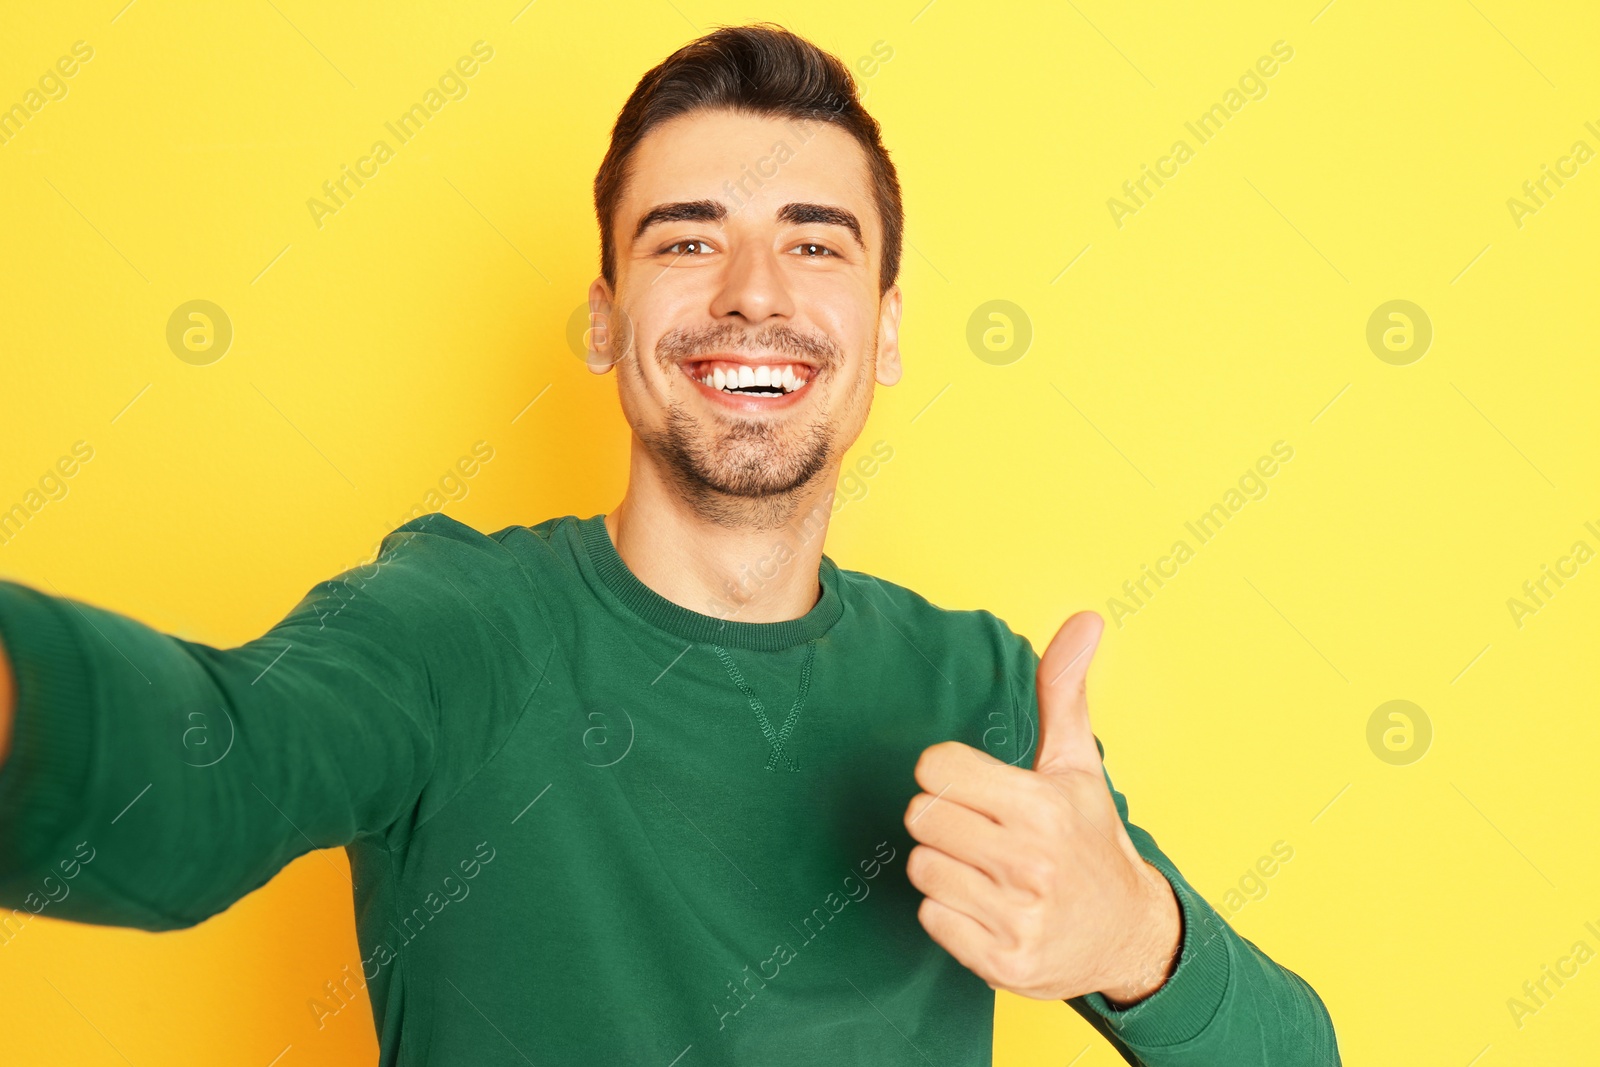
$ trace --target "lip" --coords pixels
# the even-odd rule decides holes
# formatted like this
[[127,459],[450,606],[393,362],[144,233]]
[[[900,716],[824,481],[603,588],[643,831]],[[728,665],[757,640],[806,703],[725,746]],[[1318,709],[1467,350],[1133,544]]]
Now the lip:
[[[714,353],[678,363],[679,370],[701,396],[726,409],[744,414],[782,411],[803,402],[814,385],[817,373],[815,365],[808,361],[783,358],[754,358],[726,353]],[[690,365],[716,360],[738,363],[754,367],[759,366],[804,365],[810,369],[812,375],[806,386],[781,396],[766,398],[744,395],[727,394],[711,386],[707,386],[689,372]]]
[[775,355],[752,356],[744,353],[722,352],[708,353],[680,362],[680,366],[703,362],[724,361],[753,367],[762,366],[778,366],[787,365],[804,366],[815,372],[817,365],[813,360]]

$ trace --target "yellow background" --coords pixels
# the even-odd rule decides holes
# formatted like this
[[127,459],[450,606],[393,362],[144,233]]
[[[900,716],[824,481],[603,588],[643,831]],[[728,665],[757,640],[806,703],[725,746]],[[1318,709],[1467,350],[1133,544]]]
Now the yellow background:
[[[288,0],[219,4],[109,1],[7,6],[0,43],[0,106],[20,99],[80,39],[95,54],[1,151],[0,509],[19,501],[77,440],[95,455],[0,553],[0,574],[116,609],[188,638],[229,646],[265,630],[315,582],[361,560],[479,439],[496,452],[447,512],[483,530],[609,509],[622,493],[627,439],[610,380],[591,377],[564,339],[598,261],[589,187],[616,112],[642,72],[712,24],[775,18],[853,63],[883,41],[894,55],[862,80],[906,186],[904,382],[880,394],[859,448],[888,441],[895,454],[837,516],[829,555],[956,607],[989,607],[1040,646],[1072,610],[1100,609],[1281,439],[1295,457],[1136,614],[1109,628],[1091,676],[1091,706],[1113,778],[1190,880],[1217,905],[1280,840],[1295,853],[1231,921],[1321,992],[1349,1064],[1547,1064],[1591,1057],[1600,1037],[1600,963],[1589,963],[1518,1028],[1506,1002],[1600,924],[1595,702],[1600,562],[1590,562],[1519,629],[1506,602],[1600,523],[1595,424],[1600,161],[1590,162],[1519,228],[1505,202],[1581,139],[1600,150],[1599,22],[1588,5],[1469,0],[1127,7],[1111,3],[714,3],[697,0],[330,5]],[[6,1063],[309,1065],[375,1061],[364,1003],[317,1028],[306,1002],[358,956],[342,852],[303,856],[267,887],[196,930],[155,936],[37,919],[0,950]],[[305,204],[481,38],[495,57],[321,229]],[[1121,1062],[1067,1007],[999,997],[996,1062],[1007,1067]],[[1364,340],[1372,310],[1392,298],[1415,301],[1433,321],[1432,348],[1408,367],[1380,362]],[[224,359],[193,367],[167,349],[167,317],[192,298],[221,305],[236,333]],[[972,310],[997,298],[1022,307],[1034,328],[1030,350],[1006,366],[980,361],[965,341]],[[1425,757],[1395,767],[1367,746],[1368,717],[1392,698],[1419,704],[1434,729]],[[1184,131],[1280,39],[1295,53],[1207,145]],[[1196,155],[1119,229],[1106,202],[1183,136]]]

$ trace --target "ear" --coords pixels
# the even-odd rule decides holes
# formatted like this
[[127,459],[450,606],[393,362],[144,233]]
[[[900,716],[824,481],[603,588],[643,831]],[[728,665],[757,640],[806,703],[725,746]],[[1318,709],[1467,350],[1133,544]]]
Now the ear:
[[878,328],[878,349],[876,359],[876,381],[883,386],[891,386],[897,383],[903,374],[898,343],[898,332],[902,305],[900,287],[896,284],[890,287],[881,300]]
[[610,287],[601,276],[596,276],[589,289],[589,327],[585,332],[587,350],[585,361],[593,374],[606,374],[623,356],[622,346],[628,343],[627,331],[619,328],[622,309],[615,303]]

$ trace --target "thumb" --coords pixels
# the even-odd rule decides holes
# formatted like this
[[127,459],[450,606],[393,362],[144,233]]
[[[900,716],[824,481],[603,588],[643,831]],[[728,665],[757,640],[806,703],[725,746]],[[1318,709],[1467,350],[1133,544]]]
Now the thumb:
[[1034,765],[1035,771],[1078,769],[1100,776],[1102,764],[1092,731],[1086,693],[1086,677],[1091,660],[1104,628],[1103,618],[1093,611],[1082,611],[1070,617],[1051,641],[1040,659],[1036,682],[1039,728],[1039,742]]

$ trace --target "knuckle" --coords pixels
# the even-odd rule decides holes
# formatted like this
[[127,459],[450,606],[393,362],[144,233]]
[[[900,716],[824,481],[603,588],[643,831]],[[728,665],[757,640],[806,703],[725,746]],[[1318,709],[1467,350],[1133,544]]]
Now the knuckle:
[[1038,810],[1060,806],[1064,802],[1059,786],[1044,775],[1036,772],[1027,772],[1026,777],[1019,778],[1019,792],[1029,800],[1031,808]]
[[1025,850],[1016,854],[1011,861],[1011,871],[1015,885],[1033,897],[1042,896],[1053,880],[1055,865],[1049,857],[1038,852],[1030,850]]
[[1030,880],[1019,880],[1014,881],[1009,888],[1011,897],[1018,909],[1024,909],[1032,906],[1044,900],[1044,893],[1037,882]]
[[1042,910],[1037,904],[1016,910],[1012,920],[1012,935],[1016,944],[1020,946],[1038,945],[1042,940],[1045,926]]
[[991,973],[1002,986],[1017,987],[1027,984],[1029,969],[1026,955],[1020,948],[1010,947],[996,951],[990,966]]
[[1054,839],[1060,839],[1069,832],[1071,824],[1068,807],[1059,796],[1052,795],[1041,798],[1041,802],[1031,809],[1032,820],[1040,832]]

